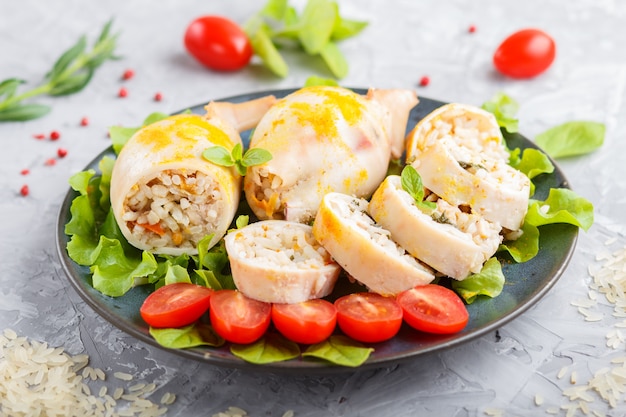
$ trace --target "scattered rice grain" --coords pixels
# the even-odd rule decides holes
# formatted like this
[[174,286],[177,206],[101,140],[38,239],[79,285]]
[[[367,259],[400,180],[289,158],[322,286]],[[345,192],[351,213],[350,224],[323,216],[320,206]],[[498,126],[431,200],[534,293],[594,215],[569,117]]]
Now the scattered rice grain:
[[131,381],[133,378],[133,376],[127,373],[121,372],[118,371],[113,374],[115,378],[125,381]]

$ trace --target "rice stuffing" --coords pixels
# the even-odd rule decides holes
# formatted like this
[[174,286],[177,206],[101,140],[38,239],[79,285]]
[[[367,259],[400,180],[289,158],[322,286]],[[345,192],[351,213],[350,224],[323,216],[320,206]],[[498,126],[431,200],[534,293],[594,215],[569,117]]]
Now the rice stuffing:
[[166,170],[144,183],[135,185],[125,199],[123,219],[131,232],[142,243],[150,247],[157,248],[168,247],[195,248],[200,240],[212,232],[213,227],[222,214],[222,193],[217,182],[208,176],[198,171],[188,172],[184,170]]

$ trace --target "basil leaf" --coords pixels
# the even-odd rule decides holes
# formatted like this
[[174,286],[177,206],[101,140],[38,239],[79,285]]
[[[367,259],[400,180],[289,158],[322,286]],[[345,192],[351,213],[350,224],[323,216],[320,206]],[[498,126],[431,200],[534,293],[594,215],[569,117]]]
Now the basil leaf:
[[48,113],[52,109],[48,106],[39,104],[27,104],[23,105],[14,105],[0,110],[0,121],[25,121],[38,118]]
[[484,264],[480,272],[473,274],[461,281],[454,280],[451,284],[453,289],[469,304],[473,303],[480,295],[492,298],[497,297],[502,291],[505,280],[501,265],[497,258],[492,257]]
[[302,354],[303,357],[312,357],[325,360],[334,364],[349,367],[356,367],[361,365],[367,360],[374,349],[370,347],[366,347],[360,343],[345,336],[341,335],[334,335],[323,342],[309,346]]
[[268,0],[264,7],[261,10],[260,15],[266,17],[273,19],[277,21],[282,21],[284,17],[287,12],[288,6],[288,0]]
[[153,338],[162,346],[167,348],[180,349],[189,348],[204,345],[217,347],[222,345],[226,342],[215,332],[211,326],[203,323],[198,323],[178,328],[158,328],[150,327],[149,331]]
[[248,362],[256,364],[266,364],[290,360],[299,357],[300,351],[298,344],[288,340],[279,334],[273,333],[266,333],[264,337],[253,343],[245,345],[237,344],[231,345],[230,352],[234,355]]
[[601,123],[588,121],[571,121],[551,128],[535,137],[535,143],[539,146],[549,155],[554,158],[558,158],[588,154],[601,147],[604,141],[605,131],[605,125]]
[[260,148],[249,148],[246,152],[241,161],[243,166],[248,167],[264,164],[272,159],[272,156],[270,152],[264,149]]
[[235,161],[228,150],[222,146],[214,146],[204,150],[202,154],[203,158],[215,164],[228,167],[234,165]]
[[308,0],[299,21],[300,29],[298,36],[303,47],[307,53],[312,55],[320,53],[329,41],[338,16],[338,5],[332,0]]
[[423,200],[424,192],[421,177],[415,168],[410,165],[408,165],[403,168],[401,175],[401,183],[403,190],[413,197],[416,201],[420,202]]
[[276,75],[282,78],[286,77],[288,73],[288,66],[272,41],[269,27],[264,23],[260,17],[254,17],[245,24],[244,30],[249,38],[255,54],[259,56],[266,67]]
[[236,143],[238,144],[235,144],[231,151],[232,158],[234,161],[238,161],[242,160],[243,154],[243,147],[241,143]]
[[335,77],[340,78],[344,78],[348,74],[349,68],[348,62],[339,48],[336,43],[329,41],[324,45],[320,51],[320,54],[322,58]]
[[401,175],[401,185],[404,191],[406,191],[415,200],[415,204],[418,208],[431,211],[437,208],[436,203],[428,201],[423,201],[424,197],[424,189],[421,177],[415,168],[410,165],[406,165],[403,169]]
[[516,117],[519,107],[518,102],[509,96],[499,91],[490,101],[483,103],[482,108],[490,113],[494,114],[499,126],[505,129],[510,133],[514,133],[518,131],[518,121]]
[[368,22],[364,21],[360,21],[343,18],[339,17],[336,21],[331,35],[331,39],[335,41],[340,41],[354,36],[360,33],[364,29],[368,26]]

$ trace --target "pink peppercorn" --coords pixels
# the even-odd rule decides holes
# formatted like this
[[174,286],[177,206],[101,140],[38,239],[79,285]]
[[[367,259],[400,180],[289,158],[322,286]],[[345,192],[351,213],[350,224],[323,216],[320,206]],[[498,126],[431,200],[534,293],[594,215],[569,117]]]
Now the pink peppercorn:
[[50,158],[46,160],[45,163],[46,166],[54,166],[56,163],[56,159],[52,158]]
[[59,148],[57,151],[57,155],[61,158],[63,158],[67,155],[68,151],[67,150],[63,148]]
[[80,125],[83,126],[88,126],[89,122],[89,119],[87,117],[83,117],[80,122]]
[[57,131],[52,131],[50,134],[50,140],[56,141],[57,140],[60,138],[60,133]]
[[132,69],[128,69],[126,70],[125,70],[122,76],[123,81],[124,80],[128,80],[134,77],[134,72]]
[[424,76],[420,78],[419,85],[423,87],[428,86],[430,82],[430,78],[428,76]]
[[128,93],[127,89],[122,87],[122,89],[121,87],[118,93],[118,96],[122,98],[127,97]]
[[29,193],[29,189],[28,185],[23,185],[20,190],[20,194],[25,197],[26,195],[27,197]]
[[42,134],[37,134],[33,135],[34,138],[40,140],[47,138],[46,137],[46,135]]
[[159,92],[157,92],[154,97],[154,100],[158,102],[162,100],[163,98],[162,94]]
[[476,26],[474,25],[470,25],[468,29],[469,34],[470,33],[472,33],[476,32]]
[[26,176],[24,175],[28,175],[30,172],[30,170],[29,169],[24,169],[20,171],[20,174]]

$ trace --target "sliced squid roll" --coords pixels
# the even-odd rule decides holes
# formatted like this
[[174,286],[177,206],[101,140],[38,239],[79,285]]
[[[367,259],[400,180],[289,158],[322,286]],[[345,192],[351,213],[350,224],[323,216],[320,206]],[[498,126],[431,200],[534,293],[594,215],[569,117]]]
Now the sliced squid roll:
[[311,226],[299,223],[277,220],[267,220],[250,224],[246,227],[229,232],[225,238],[225,244],[229,257],[233,278],[239,291],[251,298],[270,303],[296,303],[329,295],[334,287],[341,269],[339,265],[333,261],[329,253],[313,238]]
[[313,235],[340,265],[355,279],[369,288],[369,290],[383,295],[394,295],[419,285],[430,283],[435,278],[432,269],[422,264],[409,254],[392,239],[390,233],[375,222],[367,213],[368,204],[366,200],[338,193],[328,193],[323,199],[313,225]]
[[519,230],[527,211],[530,188],[530,181],[524,174],[508,165],[508,154],[498,125],[493,115],[477,107],[453,103],[441,107],[422,119],[407,136],[407,162],[414,166],[421,176],[424,186],[455,206],[467,205],[490,221],[499,223],[505,228],[511,230]]
[[267,163],[249,167],[244,180],[244,188],[247,201],[257,217],[261,219],[278,219],[308,223],[314,218],[323,195],[329,192],[339,192],[368,198],[385,177],[391,156],[398,157],[402,151],[409,112],[418,102],[414,91],[397,89],[385,90],[370,90],[367,95],[361,95],[345,88],[317,86],[300,89],[277,101],[263,117],[256,128],[250,142],[250,148],[262,148],[272,153],[272,159]]
[[436,209],[428,213],[417,207],[412,196],[402,189],[400,176],[390,175],[381,185],[374,194],[368,206],[368,211],[375,221],[391,233],[391,237],[411,255],[443,274],[458,280],[463,280],[471,273],[479,273],[484,262],[496,252],[502,239],[500,234],[501,228],[498,223],[489,222],[477,213],[467,213],[431,193],[428,199],[436,203]]
[[214,234],[210,246],[218,242],[226,232],[237,210],[241,191],[241,176],[233,169],[216,165],[202,158],[203,150],[213,146],[222,146],[230,150],[242,140],[234,128],[217,117],[209,119],[198,115],[186,114],[172,116],[144,127],[135,133],[123,147],[114,165],[111,182],[111,205],[116,220],[123,234],[132,246],[155,253],[172,255],[197,254],[197,243],[207,235]]

